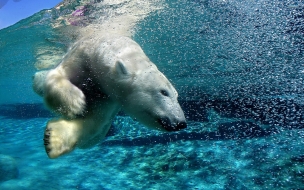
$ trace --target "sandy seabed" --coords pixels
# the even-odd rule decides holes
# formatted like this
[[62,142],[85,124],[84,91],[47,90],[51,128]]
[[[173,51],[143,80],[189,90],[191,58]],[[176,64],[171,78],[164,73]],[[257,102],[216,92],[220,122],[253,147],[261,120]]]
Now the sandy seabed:
[[0,153],[10,156],[16,160],[19,174],[16,179],[0,182],[0,189],[42,189],[46,190],[57,189],[153,189],[161,190],[173,189],[300,189],[304,187],[304,149],[302,137],[304,133],[304,129],[280,130],[264,136],[244,135],[238,135],[240,138],[221,138],[221,130],[216,127],[221,125],[217,123],[210,123],[189,122],[188,128],[184,131],[172,133],[163,133],[156,131],[150,131],[128,117],[117,117],[113,124],[111,134],[102,142],[90,149],[83,150],[78,149],[72,153],[54,160],[48,159],[43,146],[43,131],[48,118],[35,118],[23,120],[4,118],[0,119]]

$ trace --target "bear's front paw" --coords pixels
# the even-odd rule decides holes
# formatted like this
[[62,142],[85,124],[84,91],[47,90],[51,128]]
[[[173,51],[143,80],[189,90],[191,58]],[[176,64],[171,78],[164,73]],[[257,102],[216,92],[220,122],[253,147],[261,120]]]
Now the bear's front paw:
[[62,80],[59,82],[55,84],[57,85],[49,85],[49,88],[46,88],[47,90],[44,97],[47,106],[56,112],[64,116],[65,117],[72,119],[84,114],[86,106],[86,103],[85,96],[81,90],[66,80]]
[[76,116],[84,114],[86,106],[86,103],[85,96],[82,91],[75,86],[71,86],[71,88],[69,89],[67,89],[67,93],[65,99],[64,97],[64,102],[63,106],[59,107],[59,109],[58,111],[69,118],[76,118]]
[[49,158],[56,158],[62,155],[72,151],[75,148],[77,140],[77,136],[73,135],[75,134],[73,130],[67,125],[65,121],[61,120],[57,121],[50,121],[48,124],[44,134],[44,141],[45,149]]

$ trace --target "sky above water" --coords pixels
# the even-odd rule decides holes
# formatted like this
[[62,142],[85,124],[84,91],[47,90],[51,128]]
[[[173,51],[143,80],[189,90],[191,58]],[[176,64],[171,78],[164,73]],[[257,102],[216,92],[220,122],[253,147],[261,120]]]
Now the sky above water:
[[58,3],[62,1],[63,0],[0,0],[0,29],[2,29],[12,25],[19,21],[28,17],[44,9],[48,9],[53,7],[57,5]]

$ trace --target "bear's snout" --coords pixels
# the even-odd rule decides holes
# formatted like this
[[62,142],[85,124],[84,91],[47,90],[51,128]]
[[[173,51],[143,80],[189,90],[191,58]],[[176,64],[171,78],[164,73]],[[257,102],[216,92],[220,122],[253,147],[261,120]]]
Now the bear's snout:
[[170,132],[173,131],[178,131],[183,129],[187,127],[187,125],[185,121],[181,121],[176,123],[172,123],[169,118],[165,117],[166,118],[162,118],[158,120],[158,122],[165,130]]

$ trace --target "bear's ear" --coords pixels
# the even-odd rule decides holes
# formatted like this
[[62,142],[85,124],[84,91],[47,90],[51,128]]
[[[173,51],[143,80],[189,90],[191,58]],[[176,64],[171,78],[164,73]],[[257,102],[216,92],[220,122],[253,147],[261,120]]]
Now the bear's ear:
[[124,75],[129,75],[130,74],[126,67],[124,63],[120,58],[116,63],[116,70],[120,73]]

